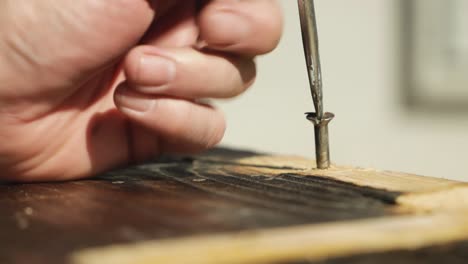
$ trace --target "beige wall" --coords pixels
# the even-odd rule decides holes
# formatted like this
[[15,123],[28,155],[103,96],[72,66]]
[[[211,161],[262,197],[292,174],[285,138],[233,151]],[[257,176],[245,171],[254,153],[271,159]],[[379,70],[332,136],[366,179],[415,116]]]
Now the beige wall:
[[[321,45],[322,69],[324,77],[325,109],[335,113],[337,117],[330,126],[332,155],[333,162],[341,164],[409,172],[432,176],[463,180],[468,180],[468,173],[465,168],[468,161],[468,114],[437,115],[426,113],[407,112],[400,102],[398,67],[399,62],[397,0],[317,0],[317,14],[319,18],[319,30]],[[280,47],[272,54],[258,59],[259,69],[258,80],[252,89],[236,100],[219,104],[225,110],[228,121],[228,130],[223,141],[224,145],[276,153],[295,154],[314,157],[313,128],[305,119],[303,113],[313,109],[307,82],[296,4],[296,0],[280,0],[285,12],[285,33]]]

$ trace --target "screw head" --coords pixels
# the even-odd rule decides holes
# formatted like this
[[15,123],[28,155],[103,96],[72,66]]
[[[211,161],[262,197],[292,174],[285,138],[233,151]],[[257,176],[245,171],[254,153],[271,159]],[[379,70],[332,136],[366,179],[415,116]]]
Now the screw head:
[[322,119],[318,119],[317,114],[315,113],[306,113],[306,118],[314,124],[314,126],[323,126],[328,125],[328,123],[336,116],[332,113],[327,112],[323,115]]

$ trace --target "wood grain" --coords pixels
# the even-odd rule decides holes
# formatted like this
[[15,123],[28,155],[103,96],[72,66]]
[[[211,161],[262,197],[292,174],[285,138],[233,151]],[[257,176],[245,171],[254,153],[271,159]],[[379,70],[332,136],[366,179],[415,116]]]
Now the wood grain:
[[211,166],[210,169],[215,170],[219,168],[225,172],[232,172],[247,175],[277,175],[283,173],[292,173],[307,176],[320,176],[354,184],[360,186],[364,186],[391,191],[400,192],[417,193],[441,190],[454,186],[467,185],[467,184],[444,179],[422,176],[399,172],[395,172],[365,168],[332,165],[330,169],[326,170],[315,170],[315,161],[296,156],[278,156],[261,154],[253,155],[249,155],[249,152],[241,152],[245,154],[231,154],[229,151],[222,155],[214,155],[210,153],[200,157],[196,162],[202,162],[217,161],[220,166]]
[[[464,213],[468,207],[468,189],[466,184],[457,182],[404,174],[335,166],[331,170],[319,171],[312,167],[313,161],[297,157],[272,156],[245,151],[218,149],[203,155],[191,157],[164,157],[149,163],[108,173],[94,179],[74,182],[26,184],[0,184],[0,263],[68,263],[70,255],[74,255],[75,263],[107,263],[182,263],[196,263],[190,254],[168,254],[177,251],[194,253],[200,263],[265,263],[315,261],[360,256],[402,250],[414,251],[418,248],[467,240]],[[222,259],[219,254],[232,257]],[[113,262],[117,256],[120,262]],[[408,235],[399,236],[400,232]]]
[[280,263],[304,259],[308,259],[313,262],[333,257],[399,250],[417,250],[426,246],[446,244],[464,240],[468,241],[468,215],[460,214],[456,217],[444,215],[390,217],[385,219],[354,221],[345,223],[323,224],[250,232],[244,232],[236,235],[230,234],[143,243],[130,246],[115,246],[85,251],[73,256],[76,264],[148,264],[152,263],[195,264],[221,264]]

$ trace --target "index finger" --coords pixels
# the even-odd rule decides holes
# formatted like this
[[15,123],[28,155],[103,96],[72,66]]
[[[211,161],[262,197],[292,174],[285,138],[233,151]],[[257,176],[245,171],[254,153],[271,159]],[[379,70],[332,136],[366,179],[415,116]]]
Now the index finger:
[[200,37],[201,41],[208,47],[216,50],[233,52],[239,54],[253,56],[271,52],[278,44],[281,36],[283,20],[281,10],[276,0],[251,0],[247,1],[219,0],[212,0],[205,5],[202,9],[199,17]]

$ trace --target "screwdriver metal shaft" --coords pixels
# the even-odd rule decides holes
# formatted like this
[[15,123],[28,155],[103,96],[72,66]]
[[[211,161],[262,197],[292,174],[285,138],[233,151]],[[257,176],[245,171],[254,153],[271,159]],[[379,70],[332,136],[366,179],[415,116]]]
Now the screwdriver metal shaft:
[[322,78],[319,51],[318,33],[316,20],[315,9],[313,0],[298,0],[299,11],[302,33],[302,37],[311,93],[315,109],[315,113],[307,113],[307,119],[313,123],[315,128],[315,140],[317,169],[326,169],[330,167],[330,162],[328,124],[335,116],[331,113],[324,113],[323,104],[323,99]]

